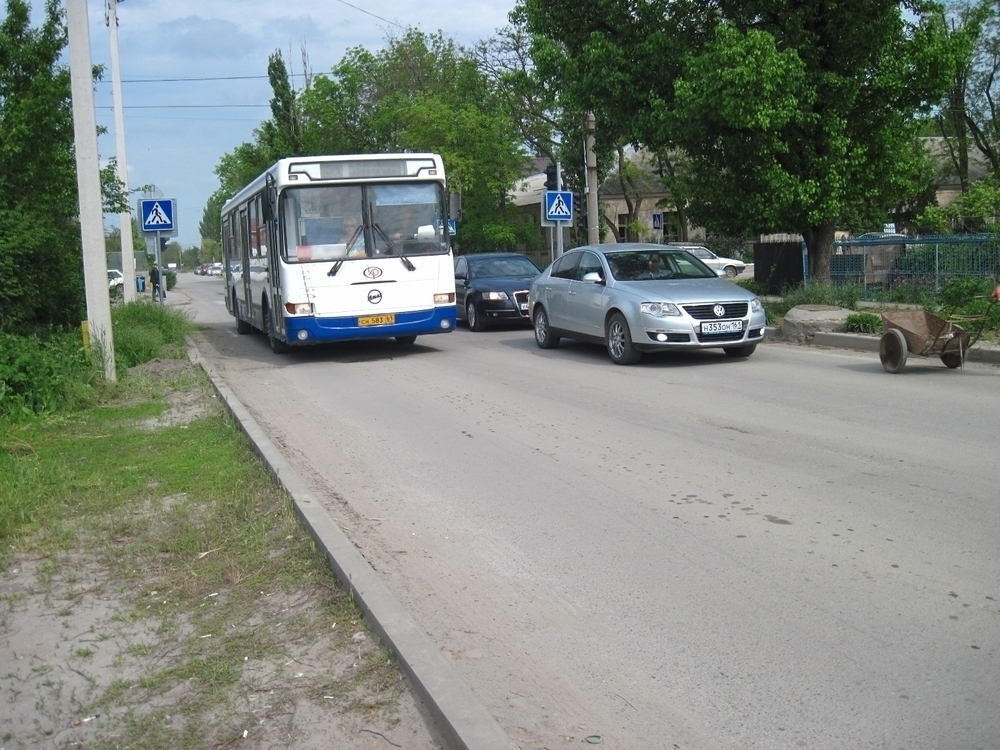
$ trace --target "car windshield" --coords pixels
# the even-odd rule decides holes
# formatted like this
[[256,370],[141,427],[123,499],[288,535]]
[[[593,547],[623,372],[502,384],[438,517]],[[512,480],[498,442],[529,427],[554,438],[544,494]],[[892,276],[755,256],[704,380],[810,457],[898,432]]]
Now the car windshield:
[[622,281],[717,278],[717,273],[687,251],[675,249],[669,250],[657,250],[625,251],[606,254],[613,278]]
[[518,256],[510,256],[511,257],[473,259],[469,257],[470,277],[475,278],[487,278],[533,276],[538,275],[540,271],[529,258]]

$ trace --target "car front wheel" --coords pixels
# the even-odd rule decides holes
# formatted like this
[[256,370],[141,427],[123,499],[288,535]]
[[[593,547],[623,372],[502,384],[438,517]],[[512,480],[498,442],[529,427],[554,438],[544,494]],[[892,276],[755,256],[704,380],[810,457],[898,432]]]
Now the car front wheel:
[[539,305],[535,312],[533,320],[533,324],[536,343],[540,349],[551,349],[558,346],[560,338],[552,333],[545,309]]
[[611,318],[608,323],[606,334],[607,349],[610,357],[615,364],[624,365],[630,365],[639,361],[643,354],[634,347],[628,325],[623,315],[616,313]]
[[470,331],[482,331],[485,327],[479,315],[474,301],[470,300],[467,304],[466,311],[467,320]]
[[727,278],[735,278],[737,275],[737,269],[733,266],[726,266],[724,269]]

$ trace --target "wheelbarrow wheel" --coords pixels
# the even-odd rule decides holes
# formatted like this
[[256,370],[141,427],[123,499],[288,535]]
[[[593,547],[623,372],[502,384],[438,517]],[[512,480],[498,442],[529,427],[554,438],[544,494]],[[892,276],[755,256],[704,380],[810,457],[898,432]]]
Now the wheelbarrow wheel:
[[898,329],[889,329],[881,336],[879,351],[881,363],[886,371],[890,373],[898,373],[904,368],[907,358],[907,347],[905,337]]
[[963,364],[963,353],[958,351],[946,351],[940,354],[941,361],[949,368],[954,369],[961,367]]

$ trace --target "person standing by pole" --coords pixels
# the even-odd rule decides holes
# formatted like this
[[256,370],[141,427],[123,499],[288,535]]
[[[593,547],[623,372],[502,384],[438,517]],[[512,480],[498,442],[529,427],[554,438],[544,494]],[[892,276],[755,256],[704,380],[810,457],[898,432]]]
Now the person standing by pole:
[[161,302],[160,283],[161,274],[157,263],[155,261],[150,272],[151,288],[153,299]]

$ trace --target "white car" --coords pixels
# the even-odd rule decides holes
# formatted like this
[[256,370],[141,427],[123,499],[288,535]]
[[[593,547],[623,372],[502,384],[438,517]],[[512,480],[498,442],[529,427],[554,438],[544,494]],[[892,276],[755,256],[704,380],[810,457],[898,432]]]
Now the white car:
[[698,245],[685,243],[669,243],[675,247],[679,247],[695,256],[706,265],[716,270],[720,270],[724,271],[727,278],[734,278],[745,270],[746,264],[742,261],[718,256],[706,247]]
[[124,283],[124,276],[122,272],[114,269],[108,269],[108,275],[109,289],[114,289],[117,287],[123,287]]

